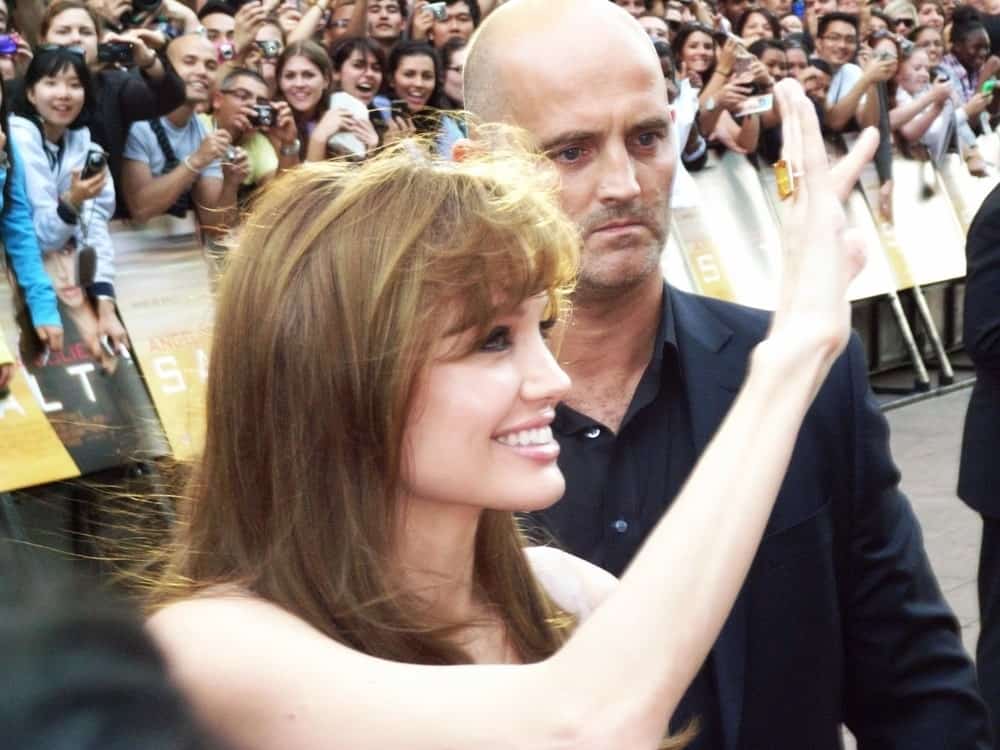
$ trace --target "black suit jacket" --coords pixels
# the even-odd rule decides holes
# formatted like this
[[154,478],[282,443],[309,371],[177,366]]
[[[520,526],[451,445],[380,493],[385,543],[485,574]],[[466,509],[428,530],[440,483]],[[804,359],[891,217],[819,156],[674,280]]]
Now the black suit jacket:
[[1000,518],[1000,187],[996,187],[987,197],[970,226],[966,248],[968,265],[964,317],[964,339],[965,347],[975,366],[977,378],[970,400],[966,417],[960,467],[958,494],[971,507],[986,516]]
[[[854,340],[832,370],[801,428],[789,469],[752,568],[711,655],[716,676],[726,750],[821,750],[840,747],[840,723],[848,724],[863,749],[953,750],[991,747],[986,711],[978,694],[973,666],[961,643],[956,620],[943,599],[924,551],[920,528],[910,506],[896,485],[900,476],[890,457],[887,425],[869,389],[865,361],[859,341]],[[670,289],[696,447],[699,456],[729,409],[743,379],[750,351],[766,334],[768,314]]]

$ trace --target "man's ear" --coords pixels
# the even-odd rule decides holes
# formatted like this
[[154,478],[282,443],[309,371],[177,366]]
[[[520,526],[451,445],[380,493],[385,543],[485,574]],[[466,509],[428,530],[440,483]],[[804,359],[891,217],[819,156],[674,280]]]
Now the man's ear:
[[469,157],[481,151],[481,147],[468,138],[460,138],[453,143],[451,156],[453,161],[458,162],[463,162]]

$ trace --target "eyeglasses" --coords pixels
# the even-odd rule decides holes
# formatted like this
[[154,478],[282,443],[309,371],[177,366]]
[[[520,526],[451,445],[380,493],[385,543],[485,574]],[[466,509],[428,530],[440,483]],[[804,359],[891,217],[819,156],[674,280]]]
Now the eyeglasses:
[[447,67],[448,71],[456,73],[461,75],[464,71],[464,65],[451,65]]
[[85,59],[85,50],[77,46],[69,46],[47,43],[39,45],[35,48],[36,55],[65,51],[81,59]]
[[345,28],[350,24],[350,19],[339,19],[335,20],[331,20],[328,27],[335,28]]
[[220,93],[226,94],[235,98],[242,102],[246,102],[253,101],[258,98],[251,92],[242,88],[232,88],[230,89],[220,89]]
[[902,25],[908,28],[913,28],[915,25],[915,21],[911,18],[898,18],[893,20],[893,25],[898,27]]
[[820,37],[824,40],[832,44],[846,44],[852,46],[856,45],[858,40],[857,35],[846,35],[831,33]]

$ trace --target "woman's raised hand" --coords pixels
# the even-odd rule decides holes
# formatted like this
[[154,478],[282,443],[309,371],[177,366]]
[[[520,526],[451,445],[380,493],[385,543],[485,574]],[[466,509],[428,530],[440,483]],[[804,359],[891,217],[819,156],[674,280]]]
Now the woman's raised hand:
[[864,265],[864,248],[860,237],[848,229],[842,202],[846,187],[855,183],[864,164],[870,161],[878,144],[878,133],[869,127],[853,150],[834,170],[829,165],[814,106],[795,80],[785,79],[774,88],[782,119],[783,147],[782,156],[793,179],[794,192],[784,227],[784,267],[779,299],[768,338],[771,348],[792,356],[818,356],[822,376],[844,348],[850,334],[850,308],[846,294],[848,286]]

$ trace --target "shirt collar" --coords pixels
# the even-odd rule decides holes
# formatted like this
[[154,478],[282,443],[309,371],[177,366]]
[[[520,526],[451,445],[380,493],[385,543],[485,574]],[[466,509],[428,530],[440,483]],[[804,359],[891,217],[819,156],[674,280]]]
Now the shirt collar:
[[[661,315],[650,360],[641,378],[622,424],[624,428],[633,415],[654,400],[660,389],[662,382],[662,375],[667,357],[666,367],[674,366],[680,373],[680,362],[675,319],[669,296],[669,287],[665,282],[661,301]],[[561,402],[557,407],[553,428],[560,434],[572,434],[595,426],[595,420],[572,409]]]

